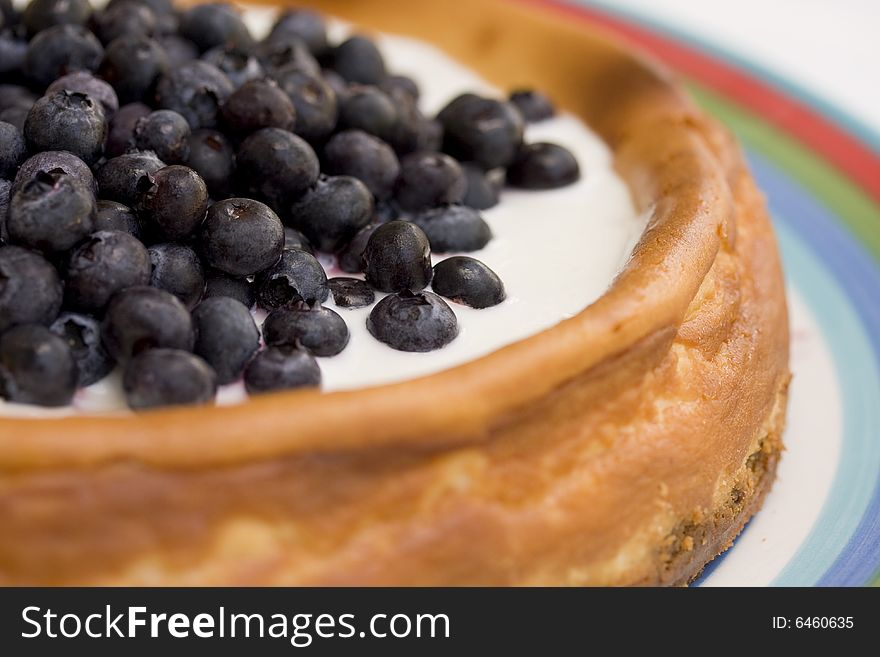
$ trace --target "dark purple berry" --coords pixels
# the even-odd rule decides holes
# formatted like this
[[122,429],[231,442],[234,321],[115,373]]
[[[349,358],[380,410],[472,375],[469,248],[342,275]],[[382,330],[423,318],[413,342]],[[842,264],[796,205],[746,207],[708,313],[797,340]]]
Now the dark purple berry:
[[261,198],[277,211],[285,212],[291,203],[316,182],[319,174],[319,162],[313,149],[306,141],[290,132],[277,128],[265,128],[255,132],[242,142],[236,157],[237,176],[244,190]]
[[333,52],[333,69],[349,82],[362,84],[377,85],[386,77],[386,70],[384,60],[372,39],[356,35],[348,39],[336,47]]
[[116,2],[94,15],[92,23],[95,33],[102,42],[107,44],[117,38],[125,36],[152,36],[157,29],[157,17],[153,10],[146,4],[137,0],[124,0],[120,2]]
[[253,80],[246,82],[230,96],[222,106],[222,114],[225,126],[234,133],[248,134],[263,128],[279,128],[285,130],[292,130],[295,122],[295,108],[290,98],[273,80]]
[[368,306],[373,304],[375,300],[375,294],[371,287],[364,281],[359,279],[346,277],[337,277],[329,279],[328,283],[334,302],[338,307],[347,308],[359,308]]
[[314,249],[308,239],[299,231],[288,226],[285,226],[284,231],[284,249],[300,249],[314,255]]
[[267,74],[274,77],[279,69],[295,67],[309,74],[316,75],[320,74],[320,66],[315,58],[302,41],[298,39],[290,40],[265,40],[257,46],[255,52]]
[[438,120],[444,125],[444,150],[458,159],[464,161],[474,161],[485,169],[507,166],[513,162],[522,144],[524,125],[522,117],[517,109],[509,103],[492,99],[481,98],[472,94],[463,94],[452,101],[438,114]]
[[218,381],[221,385],[231,383],[240,377],[245,367],[259,349],[260,343],[260,333],[247,306],[230,297],[219,296],[205,300],[193,311],[193,320],[196,334],[194,353],[202,357],[216,372]]
[[318,250],[326,252],[334,252],[349,242],[359,230],[370,221],[374,207],[372,195],[367,187],[358,179],[347,176],[323,177],[292,206],[289,215],[289,223],[301,231]]
[[476,308],[487,308],[501,303],[506,297],[504,286],[497,274],[479,260],[464,256],[455,256],[442,261],[435,266],[432,287],[435,292],[455,302]]
[[308,252],[296,249],[284,250],[281,258],[274,266],[259,275],[256,280],[258,305],[268,310],[290,306],[299,301],[324,303],[330,293],[325,272],[318,260]]
[[251,395],[304,387],[319,387],[321,380],[320,368],[314,356],[302,349],[283,347],[270,347],[258,353],[245,370],[244,379],[247,392]]
[[105,52],[98,39],[85,28],[75,25],[56,25],[40,32],[33,37],[29,43],[24,62],[24,73],[37,85],[44,88],[63,75],[78,70],[97,71]]
[[214,130],[202,129],[193,132],[189,138],[189,154],[186,164],[200,175],[206,184],[211,197],[221,200],[229,197],[233,190],[233,175],[235,164],[235,154],[231,144],[223,134]]
[[180,34],[194,42],[202,52],[214,47],[228,44],[245,49],[253,47],[253,39],[247,27],[236,10],[230,4],[218,2],[200,5],[191,8],[183,15],[180,25]]
[[100,322],[92,316],[64,311],[53,323],[50,328],[53,333],[65,341],[76,363],[78,375],[78,387],[86,387],[101,380],[111,372],[115,364],[101,342]]
[[105,156],[109,158],[117,157],[125,153],[133,140],[135,127],[139,119],[145,117],[151,113],[151,109],[145,104],[138,102],[134,102],[121,107],[108,122],[108,134],[105,146]]
[[370,237],[363,255],[367,282],[379,291],[390,292],[408,291],[415,292],[424,288],[430,283],[432,275],[431,252],[428,238],[422,230],[414,224],[404,221],[392,221],[378,227]]
[[102,340],[110,355],[118,361],[123,362],[144,351],[157,348],[167,348],[191,351],[194,341],[193,327],[190,314],[178,298],[166,291],[152,287],[130,287],[114,295],[106,310],[102,324]]
[[350,335],[346,323],[339,314],[318,304],[311,306],[305,303],[299,303],[292,307],[273,310],[267,317],[263,325],[263,337],[268,346],[299,346],[319,357],[331,357],[341,352],[349,342]]
[[462,204],[477,210],[484,210],[493,207],[499,203],[501,191],[504,184],[505,172],[501,169],[486,171],[474,164],[466,163],[462,167],[467,180],[467,189]]
[[128,233],[113,230],[95,232],[69,255],[66,271],[65,299],[68,306],[90,312],[98,313],[103,310],[114,294],[128,287],[148,285],[150,279],[151,265],[148,253],[142,243]]
[[233,198],[217,202],[209,208],[198,238],[202,254],[209,266],[234,276],[250,276],[271,267],[278,262],[283,250],[284,238],[283,226],[277,215],[267,206],[255,200],[243,198]]
[[379,88],[372,86],[357,85],[351,88],[346,98],[340,104],[339,110],[338,125],[341,130],[350,129],[361,130],[385,140],[389,140],[398,117],[397,109],[391,98]]
[[157,110],[138,120],[134,127],[133,138],[134,145],[138,150],[147,151],[153,151],[159,159],[170,164],[185,162],[189,154],[189,146],[190,128],[185,118],[181,115],[171,110]]
[[378,340],[399,351],[414,352],[427,352],[442,348],[453,340],[458,334],[457,318],[448,305],[437,295],[427,292],[415,294],[406,291],[385,296],[372,310],[367,321],[367,329]]
[[[199,58],[199,49],[193,42],[178,35],[179,34],[169,33],[158,38],[157,41],[164,51],[169,67],[175,68]],[[221,67],[214,61],[205,60],[219,68]]]
[[336,94],[327,82],[318,75],[304,71],[295,65],[287,65],[274,71],[273,76],[279,86],[289,97],[294,105],[296,117],[293,130],[298,135],[312,143],[320,142],[329,136],[336,127],[338,110]]
[[186,405],[201,405],[213,403],[216,394],[217,382],[215,373],[204,360],[186,351],[170,348],[159,348],[145,351],[135,356],[126,367],[123,379],[123,387],[129,407],[135,410],[145,410],[160,407]]
[[151,102],[155,85],[158,79],[169,70],[170,61],[163,47],[155,40],[142,36],[122,36],[108,45],[99,69],[99,74],[114,87],[120,102],[127,103],[144,101]]
[[376,137],[359,130],[348,130],[336,134],[326,144],[324,154],[328,173],[338,175],[347,175],[360,179],[380,201],[391,197],[400,171],[400,166],[397,156],[389,145]]
[[360,229],[352,239],[338,254],[338,262],[340,269],[345,272],[352,273],[361,273],[365,271],[365,265],[363,256],[368,242],[373,233],[380,224],[376,223],[372,223]]
[[262,65],[257,57],[246,50],[239,49],[234,46],[218,46],[209,50],[202,55],[201,59],[215,66],[227,76],[235,88],[241,87],[244,83],[265,77],[265,72]]
[[0,246],[0,334],[17,324],[50,324],[56,317],[61,307],[63,290],[61,281],[55,268],[41,256],[31,251],[14,246]]
[[77,92],[59,91],[43,97],[37,101],[31,109],[25,122],[24,135],[30,151],[66,150],[79,157],[88,164],[96,162],[103,152],[107,131],[107,123],[101,103],[88,95]]
[[151,245],[148,250],[152,271],[149,282],[151,286],[165,290],[175,295],[190,310],[196,307],[203,295],[206,284],[204,270],[197,254],[190,248],[184,245],[172,243]]
[[66,343],[43,325],[25,324],[14,327],[0,336],[0,396],[11,402],[53,407],[70,405],[77,385],[77,369],[75,361]]
[[140,239],[141,229],[139,220],[133,210],[127,206],[114,201],[98,200],[97,205],[97,212],[94,227],[95,232],[108,230],[115,231],[121,231]]
[[72,177],[62,172],[40,172],[11,197],[6,227],[11,243],[51,253],[68,250],[93,231],[96,212],[96,202],[91,190],[85,188]]
[[555,113],[554,106],[548,97],[539,91],[533,90],[515,90],[510,95],[509,100],[520,112],[526,121],[532,123],[542,121],[553,117]]
[[491,229],[477,210],[463,205],[449,205],[423,211],[412,218],[413,223],[419,226],[428,237],[432,251],[439,253],[476,251],[486,246],[492,237]]
[[194,234],[201,224],[206,214],[208,198],[207,186],[200,176],[190,168],[179,165],[172,165],[144,175],[138,183],[140,198],[138,209],[143,219],[159,229],[162,234],[171,240],[181,240]]
[[414,211],[446,204],[459,203],[463,200],[466,191],[467,181],[461,167],[456,160],[442,153],[424,152],[414,152],[401,159],[401,172],[398,180],[395,199],[403,210]]
[[233,92],[234,88],[228,77],[215,66],[200,60],[195,60],[170,70],[158,80],[156,87],[156,102],[159,107],[176,111],[186,119],[192,129],[213,128],[219,124],[221,106]]
[[154,153],[147,151],[128,153],[108,160],[96,171],[96,176],[102,198],[119,202],[130,207],[136,207],[140,201],[141,193],[139,187],[141,179],[162,169],[165,165]]
[[20,130],[11,124],[0,121],[0,179],[12,179],[17,171],[19,166],[26,158],[27,149],[24,138]]
[[411,100],[416,101],[420,98],[420,90],[417,83],[410,77],[403,75],[389,75],[379,83],[379,88],[392,97],[399,97],[398,94],[406,94]]
[[64,151],[45,151],[35,154],[22,164],[15,178],[12,191],[14,193],[20,189],[23,185],[35,177],[39,172],[50,173],[63,172],[75,179],[80,185],[97,193],[97,184],[94,176],[89,166],[74,154]]
[[298,39],[302,41],[313,55],[320,56],[329,50],[326,26],[323,17],[318,13],[309,9],[294,9],[286,11],[278,18],[266,41],[281,42],[288,42],[293,39]]
[[216,297],[228,297],[237,300],[249,309],[253,308],[256,302],[256,295],[252,283],[246,278],[236,278],[220,272],[211,272],[207,275],[204,299]]
[[75,71],[57,79],[46,89],[46,96],[61,91],[75,92],[86,94],[100,103],[107,119],[112,118],[119,108],[117,95],[112,86],[103,80],[96,77],[88,71]]
[[577,181],[581,177],[578,162],[569,150],[561,146],[550,143],[535,143],[523,147],[516,159],[507,171],[507,181],[511,186],[527,189],[544,190],[557,188],[569,185]]
[[77,25],[81,26],[87,23],[92,12],[91,6],[88,0],[30,0],[22,13],[22,22],[31,35],[56,25]]

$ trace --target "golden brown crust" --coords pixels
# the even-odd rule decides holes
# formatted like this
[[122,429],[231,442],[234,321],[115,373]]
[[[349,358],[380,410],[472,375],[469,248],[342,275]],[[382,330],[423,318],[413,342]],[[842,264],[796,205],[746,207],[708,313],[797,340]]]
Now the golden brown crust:
[[781,439],[788,375],[787,314],[775,241],[760,197],[731,138],[695,108],[665,72],[608,42],[526,8],[490,0],[452,16],[443,3],[409,1],[406,13],[393,0],[319,2],[317,5],[367,27],[407,33],[437,43],[503,87],[534,80],[596,128],[609,144],[640,208],[652,208],[651,220],[630,261],[606,295],[571,320],[464,366],[407,383],[344,393],[297,392],[273,395],[231,408],[167,410],[138,416],[44,420],[0,420],[0,521],[9,540],[0,542],[0,583],[289,584],[653,584],[686,582],[728,544],[759,505],[772,480]]

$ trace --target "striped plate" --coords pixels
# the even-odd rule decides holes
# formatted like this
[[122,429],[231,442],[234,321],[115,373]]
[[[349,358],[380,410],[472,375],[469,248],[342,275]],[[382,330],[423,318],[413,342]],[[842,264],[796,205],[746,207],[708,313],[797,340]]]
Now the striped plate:
[[776,484],[763,509],[726,554],[708,566],[698,583],[702,585],[860,586],[880,583],[880,137],[836,108],[763,69],[696,38],[603,3],[574,0],[523,0],[612,33],[660,58],[683,75],[698,101],[739,135],[760,188],[765,192],[779,238],[788,283],[792,320],[792,383],[785,453]]

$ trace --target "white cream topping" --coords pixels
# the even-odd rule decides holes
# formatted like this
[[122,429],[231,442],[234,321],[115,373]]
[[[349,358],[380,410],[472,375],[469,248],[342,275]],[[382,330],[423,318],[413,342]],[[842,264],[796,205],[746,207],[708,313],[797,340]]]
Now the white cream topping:
[[[397,352],[372,337],[365,327],[370,308],[350,310],[336,307],[331,296],[326,305],[344,317],[352,335],[348,347],[336,357],[319,359],[325,391],[343,390],[402,381],[427,375],[467,362],[546,329],[578,313],[601,296],[622,267],[645,226],[647,216],[637,214],[624,181],[613,171],[610,152],[606,145],[576,117],[564,114],[526,128],[526,141],[552,141],[571,149],[580,164],[582,179],[569,187],[548,191],[503,190],[499,205],[482,213],[495,236],[483,250],[467,254],[484,262],[498,274],[506,286],[507,299],[498,306],[480,310],[449,302],[458,318],[460,333],[454,341],[442,349],[426,353]],[[422,110],[432,116],[457,94],[470,91],[498,96],[502,93],[462,65],[428,44],[400,36],[380,35],[377,40],[391,72],[412,76],[420,85]],[[0,402],[1,415],[42,416],[115,411],[126,409],[118,372],[77,394],[73,406],[58,410]],[[271,26],[275,15],[272,9],[256,8],[246,11],[246,19],[255,36],[262,37]],[[219,404],[237,403],[246,397],[241,383],[222,388],[218,396]],[[331,36],[342,39],[349,29],[341,23],[334,23]],[[328,276],[351,276],[329,266]],[[434,256],[435,263],[452,254]]]

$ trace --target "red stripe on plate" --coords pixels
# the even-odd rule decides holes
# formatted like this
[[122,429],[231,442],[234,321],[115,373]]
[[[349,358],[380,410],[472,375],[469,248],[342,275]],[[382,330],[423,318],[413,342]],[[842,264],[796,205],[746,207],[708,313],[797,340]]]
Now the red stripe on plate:
[[516,0],[524,4],[539,5],[560,14],[609,30],[620,38],[644,49],[685,75],[691,77],[750,110],[794,137],[818,153],[843,172],[880,204],[880,158],[851,135],[808,106],[760,80],[747,74],[731,65],[671,39],[589,7],[572,5],[558,0]]

